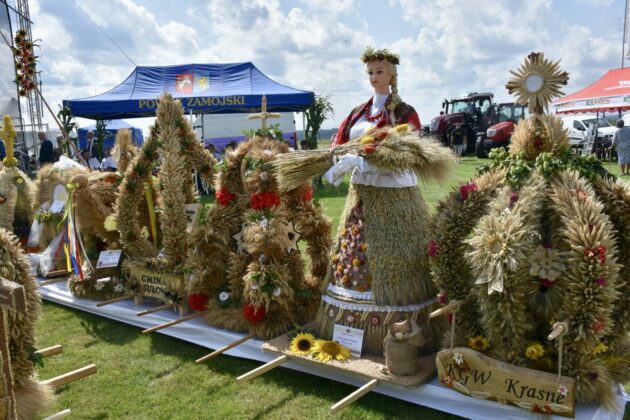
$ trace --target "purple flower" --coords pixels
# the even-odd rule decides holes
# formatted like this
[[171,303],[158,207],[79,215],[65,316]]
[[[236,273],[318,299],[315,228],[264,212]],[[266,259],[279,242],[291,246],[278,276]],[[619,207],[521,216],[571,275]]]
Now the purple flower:
[[596,279],[596,284],[601,288],[603,288],[604,287],[606,283],[606,279],[604,277],[600,277]]
[[554,286],[554,282],[550,280],[545,278],[546,279],[541,279],[541,281],[540,281],[542,286],[548,289]]
[[519,198],[519,192],[511,192],[509,198],[509,207],[511,208],[515,205]]

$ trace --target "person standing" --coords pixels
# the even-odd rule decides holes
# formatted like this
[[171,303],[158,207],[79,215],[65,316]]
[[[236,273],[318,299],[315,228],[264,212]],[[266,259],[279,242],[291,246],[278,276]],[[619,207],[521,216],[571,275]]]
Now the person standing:
[[90,155],[95,158],[98,158],[99,153],[98,152],[98,144],[96,136],[95,138],[95,133],[92,129],[87,132],[87,147],[90,152]]
[[55,162],[55,158],[53,145],[51,141],[47,139],[45,131],[38,132],[38,137],[41,143],[39,154],[39,161],[42,166],[46,164]]
[[451,145],[456,155],[456,162],[459,163],[461,162],[461,158],[465,150],[468,143],[467,132],[463,128],[461,123],[457,123],[451,131],[449,136]]
[[619,119],[616,124],[618,129],[613,136],[612,146],[616,148],[618,157],[618,161],[622,177],[623,176],[630,175],[630,127],[624,127],[624,119]]

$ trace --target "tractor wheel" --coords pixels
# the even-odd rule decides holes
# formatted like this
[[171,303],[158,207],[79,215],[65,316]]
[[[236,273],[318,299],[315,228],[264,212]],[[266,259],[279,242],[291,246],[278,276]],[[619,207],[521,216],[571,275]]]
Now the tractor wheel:
[[479,158],[487,158],[488,156],[488,154],[485,149],[483,141],[479,142],[477,142],[476,147],[476,156]]

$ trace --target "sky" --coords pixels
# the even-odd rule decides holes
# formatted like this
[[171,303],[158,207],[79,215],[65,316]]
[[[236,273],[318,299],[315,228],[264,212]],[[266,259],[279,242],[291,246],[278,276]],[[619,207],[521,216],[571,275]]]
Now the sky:
[[[391,49],[402,57],[398,72],[400,97],[417,110],[424,126],[439,113],[443,99],[471,92],[494,92],[497,101],[510,99],[504,86],[510,77],[509,70],[516,69],[530,51],[542,51],[548,59],[561,60],[561,67],[571,74],[564,92],[569,94],[595,81],[609,69],[621,67],[624,0],[414,0],[289,0],[285,1],[271,0],[29,0],[33,37],[40,40],[39,63],[45,96],[55,110],[63,99],[86,97],[105,92],[122,82],[134,69],[134,65],[169,65],[191,63],[219,63],[251,61],[265,74],[280,83],[329,97],[335,115],[324,123],[324,128],[336,128],[353,107],[369,99],[373,93],[359,57],[366,46]],[[146,129],[149,119],[127,120]],[[119,51],[107,36],[117,43],[129,58]],[[81,126],[94,121],[79,119]]]

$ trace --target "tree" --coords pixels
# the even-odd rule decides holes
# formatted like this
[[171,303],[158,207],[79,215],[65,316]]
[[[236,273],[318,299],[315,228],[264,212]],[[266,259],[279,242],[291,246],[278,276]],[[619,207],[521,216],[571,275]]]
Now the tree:
[[95,135],[97,147],[96,148],[96,152],[97,156],[92,156],[97,158],[99,162],[104,158],[104,152],[103,147],[104,141],[108,134],[106,127],[110,120],[102,120],[98,119],[100,120],[96,120],[95,127]]
[[324,121],[328,118],[334,115],[332,105],[327,96],[315,95],[314,103],[305,111],[306,118],[305,139],[310,149],[316,149],[317,147],[318,133]]

